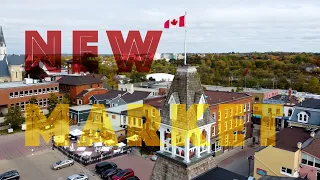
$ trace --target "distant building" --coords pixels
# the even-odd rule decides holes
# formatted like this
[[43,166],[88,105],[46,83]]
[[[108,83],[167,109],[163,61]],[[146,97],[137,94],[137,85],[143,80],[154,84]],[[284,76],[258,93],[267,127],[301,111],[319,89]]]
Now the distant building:
[[23,73],[24,69],[23,68],[25,60],[25,56],[23,55],[8,55],[7,52],[5,40],[2,28],[0,25],[0,82],[22,81],[23,81]]
[[142,83],[126,84],[118,84],[118,90],[125,91],[132,93],[135,91],[143,91],[152,93],[151,96],[155,96],[164,95],[167,93],[169,88],[171,84],[171,82],[140,82]]
[[154,74],[150,74],[146,75],[147,80],[148,79],[151,78],[155,79],[156,82],[165,81],[167,82],[168,80],[169,82],[173,80],[174,76],[175,75],[164,73],[152,73]]

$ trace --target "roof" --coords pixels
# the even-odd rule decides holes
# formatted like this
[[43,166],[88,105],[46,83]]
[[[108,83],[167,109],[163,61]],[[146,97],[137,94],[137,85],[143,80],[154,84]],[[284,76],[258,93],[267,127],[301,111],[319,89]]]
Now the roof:
[[87,74],[86,76],[97,78],[97,79],[101,79],[101,81],[103,77],[104,79],[105,75],[101,74]]
[[[125,105],[120,105],[115,107],[109,108],[108,108],[105,110],[109,113],[120,114],[124,112],[126,112],[130,109],[127,108],[129,107],[128,104],[123,104]],[[138,109],[142,107],[143,106],[142,104],[139,106],[140,105],[136,106],[134,107],[136,108],[130,108],[133,109]]]
[[320,136],[316,136],[318,137],[315,137],[312,141],[307,147],[303,148],[303,151],[320,159]]
[[130,103],[145,99],[146,98],[150,95],[151,92],[138,91],[134,91],[132,94],[128,93],[123,95],[121,98],[122,99],[127,103]]
[[8,60],[8,64],[9,66],[12,65],[24,65],[25,61],[25,56],[23,55],[16,55],[12,54],[14,55],[8,55],[7,60]]
[[228,170],[218,167],[216,167],[204,173],[193,179],[194,180],[231,180],[235,179],[240,180],[247,180],[248,178],[244,176],[240,175]]
[[10,72],[9,74],[8,66],[6,60],[7,57],[5,56],[3,60],[0,60],[0,77],[10,77]]
[[125,91],[113,90],[111,90],[108,92],[103,94],[99,94],[93,95],[94,98],[98,100],[105,100],[112,99],[116,97],[120,94],[122,95],[129,92]]
[[59,84],[72,85],[84,85],[97,83],[101,83],[102,81],[101,79],[93,78],[95,77],[85,76],[64,76],[58,80]]
[[266,100],[276,100],[280,101],[284,103],[288,103],[297,104],[299,102],[297,98],[292,96],[291,95],[291,99],[289,101],[289,96],[287,95],[277,95],[273,97],[272,97]]
[[79,106],[72,106],[68,108],[75,111],[82,111],[91,110],[93,106],[91,105],[81,105]]
[[147,104],[152,106],[156,108],[160,108],[159,109],[163,107],[166,97],[164,96],[160,96],[162,97],[157,97],[149,98],[144,100],[144,104]]
[[262,176],[262,177],[258,179],[260,180],[306,180],[302,178],[287,177],[283,177],[271,176],[265,175],[267,176]]
[[298,150],[297,143],[299,142],[303,143],[310,138],[310,132],[304,129],[305,128],[293,127],[288,127],[283,129],[278,133],[276,135],[276,148],[277,148],[293,152],[295,152]]
[[83,90],[83,91],[79,93],[76,97],[76,98],[83,97],[83,95],[84,95],[88,92],[90,91],[87,90]]
[[5,47],[6,45],[3,32],[2,27],[1,25],[0,28],[0,47]]
[[12,88],[16,88],[30,86],[36,86],[43,85],[52,84],[56,84],[58,83],[54,81],[46,82],[39,83],[33,84],[26,84],[22,81],[19,81],[15,82],[8,82],[0,83],[0,89]]
[[209,104],[211,105],[218,104],[235,101],[241,99],[250,97],[251,99],[251,95],[250,94],[242,93],[231,92],[213,91],[208,90],[204,91],[204,93],[207,97],[206,99],[208,103]]
[[311,109],[320,109],[320,99],[307,99],[305,100],[301,103],[296,104],[296,107],[313,108]]

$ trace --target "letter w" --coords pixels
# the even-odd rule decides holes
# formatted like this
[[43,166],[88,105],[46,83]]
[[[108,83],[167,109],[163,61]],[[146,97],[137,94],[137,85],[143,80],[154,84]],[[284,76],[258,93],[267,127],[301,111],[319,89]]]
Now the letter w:
[[121,31],[106,31],[113,53],[118,67],[118,72],[131,72],[134,62],[138,72],[149,72],[151,67],[152,62],[158,46],[162,33],[162,31],[148,31],[145,38],[144,43],[141,37],[140,31],[129,31],[126,41],[124,39]]

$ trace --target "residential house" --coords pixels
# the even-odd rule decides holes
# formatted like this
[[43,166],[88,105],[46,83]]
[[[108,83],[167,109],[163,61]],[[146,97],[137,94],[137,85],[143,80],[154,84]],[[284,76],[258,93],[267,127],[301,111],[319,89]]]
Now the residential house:
[[283,129],[277,134],[275,139],[270,139],[275,141],[275,146],[268,146],[260,151],[255,153],[254,158],[254,177],[258,180],[261,176],[268,175],[272,176],[291,177],[299,177],[300,164],[301,154],[301,148],[303,147],[303,143],[307,141],[310,137],[310,133],[303,128],[292,127],[288,127]]
[[87,120],[91,111],[97,109],[91,105],[79,105],[77,106],[70,106],[69,108],[69,112],[70,120],[73,121],[73,120],[77,123],[85,123]]
[[60,91],[65,93],[69,93],[69,94],[71,101],[72,104],[77,104],[76,100],[77,100],[76,96],[82,92],[84,90],[90,89],[93,88],[102,88],[102,81],[101,79],[89,76],[64,76],[57,80],[58,84],[59,82],[59,87]]
[[107,77],[105,75],[101,74],[88,74],[85,76],[88,76],[99,79],[102,81],[103,88],[107,88],[107,81],[106,83]]
[[[205,97],[209,106],[210,111],[211,115],[216,121],[212,126],[211,135],[211,148],[213,152],[217,155],[234,148],[233,146],[243,147],[246,144],[240,143],[242,145],[234,145],[233,143],[238,141],[237,137],[238,131],[242,131],[241,134],[243,134],[246,141],[248,143],[248,139],[252,137],[251,116],[252,97],[250,94],[244,93],[223,92],[219,91],[204,91]],[[225,142],[222,147],[221,138],[225,138],[222,140]],[[232,130],[232,136],[229,134]]]
[[76,104],[79,105],[85,105],[90,103],[90,97],[94,95],[100,94],[104,94],[108,92],[108,90],[104,88],[90,88],[92,89],[88,89],[84,90],[76,96]]
[[293,112],[288,121],[291,126],[303,127],[308,128],[320,128],[320,99],[308,99],[306,100],[301,102],[295,105],[293,109]]
[[146,92],[136,91],[132,93],[121,91],[116,91],[112,90],[104,94],[100,94],[96,95],[90,97],[90,102],[93,103],[100,104],[104,104],[107,108],[111,107],[115,107],[120,105],[134,103],[138,103],[142,104],[144,99],[150,96],[150,92]]

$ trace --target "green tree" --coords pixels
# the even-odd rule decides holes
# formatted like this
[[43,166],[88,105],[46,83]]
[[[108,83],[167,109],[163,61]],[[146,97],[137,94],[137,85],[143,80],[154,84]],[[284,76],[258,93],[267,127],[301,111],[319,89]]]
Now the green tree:
[[48,112],[49,110],[48,116],[50,116],[50,115],[56,106],[59,102],[58,98],[54,93],[50,93],[50,95],[48,99]]
[[20,126],[24,121],[24,119],[22,115],[20,107],[16,106],[10,106],[9,110],[8,108],[8,112],[5,116],[5,122],[8,126],[10,124],[13,129],[15,128],[19,128]]
[[312,93],[318,93],[319,91],[319,82],[318,78],[314,77],[311,77],[308,84],[308,91]]
[[64,94],[64,95],[60,103],[63,104],[71,104],[71,99],[69,95],[69,93],[68,93]]
[[28,104],[37,104],[38,100],[37,101],[36,96],[35,98],[34,96],[30,98],[28,102],[30,103]]

